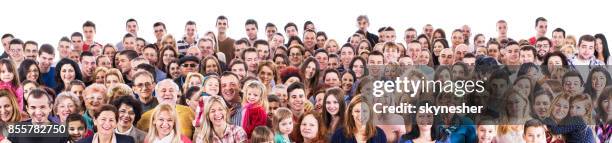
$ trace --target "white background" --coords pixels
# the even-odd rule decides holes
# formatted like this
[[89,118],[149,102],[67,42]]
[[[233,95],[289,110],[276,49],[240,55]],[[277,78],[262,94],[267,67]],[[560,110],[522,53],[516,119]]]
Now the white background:
[[307,20],[313,21],[319,31],[325,31],[329,37],[343,41],[357,29],[356,20],[357,15],[365,14],[369,16],[371,23],[369,30],[374,31],[383,26],[393,26],[397,32],[397,42],[403,42],[403,31],[409,27],[415,27],[420,35],[423,25],[430,23],[436,28],[443,28],[449,37],[452,30],[466,24],[472,26],[472,36],[482,32],[487,38],[496,36],[495,23],[502,18],[508,22],[508,35],[515,39],[526,39],[535,35],[535,19],[541,16],[548,19],[548,31],[546,35],[550,37],[552,30],[558,27],[564,28],[568,34],[575,35],[603,33],[609,36],[612,30],[609,26],[611,10],[609,2],[585,0],[571,1],[518,1],[514,0],[496,1],[449,1],[431,0],[387,1],[378,0],[360,1],[307,0],[293,1],[274,0],[268,1],[241,1],[227,0],[205,1],[181,1],[177,0],[153,1],[61,0],[63,1],[2,0],[0,4],[1,17],[0,24],[0,34],[11,33],[23,40],[36,40],[39,44],[48,43],[56,46],[61,36],[69,36],[74,32],[82,32],[81,26],[87,19],[96,23],[97,31],[95,41],[103,43],[117,43],[126,32],[125,21],[130,18],[135,18],[139,24],[138,36],[142,37],[149,41],[155,40],[153,33],[153,23],[160,21],[165,23],[169,33],[177,37],[183,37],[185,21],[192,20],[197,23],[198,35],[202,35],[207,31],[215,31],[215,20],[218,15],[228,16],[230,27],[228,35],[235,39],[245,37],[244,22],[250,18],[257,20],[259,27],[258,38],[265,38],[265,24],[272,21],[284,35],[283,28],[287,22],[296,22],[301,36],[303,23]]

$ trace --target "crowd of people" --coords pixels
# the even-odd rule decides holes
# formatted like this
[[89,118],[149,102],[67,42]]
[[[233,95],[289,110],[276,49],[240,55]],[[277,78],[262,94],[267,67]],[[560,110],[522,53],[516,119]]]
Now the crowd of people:
[[[96,24],[91,21],[83,22],[81,31],[59,39],[58,43],[39,43],[6,32],[1,38],[5,51],[0,57],[0,120],[2,131],[0,142],[157,143],[231,143],[235,142],[314,143],[334,142],[417,143],[443,142],[456,143],[555,142],[610,142],[612,130],[612,81],[607,65],[612,65],[606,37],[602,34],[573,36],[560,27],[548,32],[547,19],[540,17],[535,20],[533,37],[507,37],[509,27],[505,20],[496,21],[496,35],[473,34],[468,24],[451,30],[448,37],[445,30],[426,24],[419,33],[416,28],[410,27],[402,31],[389,26],[379,28],[376,32],[368,31],[370,20],[366,15],[356,17],[357,30],[349,37],[329,37],[311,21],[306,21],[301,29],[293,22],[285,24],[281,32],[274,23],[268,23],[263,27],[267,37],[257,37],[260,27],[255,19],[247,19],[244,25],[245,38],[234,39],[226,35],[230,19],[220,15],[215,22],[216,32],[208,31],[200,35],[195,21],[187,21],[181,37],[168,34],[164,22],[153,23],[154,39],[146,40],[138,33],[141,23],[129,18],[125,23],[126,33],[120,42],[96,41]],[[448,92],[421,90],[412,98],[409,93],[387,93],[379,97],[372,96],[372,82],[379,80],[394,80],[397,76],[418,80],[451,81],[478,80],[484,82],[486,90],[461,96]],[[376,102],[391,105],[410,103],[418,106],[435,105],[443,106],[463,104],[485,106],[485,112],[473,114],[450,114],[435,115],[431,113],[399,114],[374,114],[372,105]],[[36,136],[24,137],[10,131],[14,124],[39,125],[66,125],[66,136]],[[516,29],[523,32],[530,29]]]

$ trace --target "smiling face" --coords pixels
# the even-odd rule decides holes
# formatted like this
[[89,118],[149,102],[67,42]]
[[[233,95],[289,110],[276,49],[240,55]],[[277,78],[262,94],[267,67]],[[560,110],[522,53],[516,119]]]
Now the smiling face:
[[168,82],[160,82],[158,88],[155,89],[158,102],[161,104],[163,103],[172,105],[176,104],[176,101],[179,94],[179,91],[175,86]]
[[102,111],[97,118],[95,118],[94,122],[96,126],[97,132],[98,134],[102,134],[109,135],[113,134],[117,123],[116,118],[116,114],[112,111]]
[[62,80],[67,85],[66,83],[68,83],[73,80],[75,79],[75,70],[73,66],[69,64],[63,64],[60,71],[60,76]]
[[162,138],[168,135],[173,132],[175,124],[175,119],[173,119],[177,117],[173,117],[171,112],[167,111],[162,111],[154,118],[157,118],[153,121],[157,132],[157,136],[158,138]]
[[533,106],[533,109],[538,117],[545,117],[549,116],[547,114],[550,108],[551,100],[548,95],[540,95],[535,98],[535,102]]
[[332,95],[328,95],[328,96],[325,102],[326,109],[325,110],[330,114],[335,116],[336,115],[341,116],[337,114],[340,112],[339,111],[339,103],[336,97],[337,96]]
[[213,102],[208,113],[208,118],[211,122],[213,126],[218,127],[220,127],[227,124],[226,118],[227,112],[225,108],[218,102]]
[[135,118],[135,114],[133,108],[129,105],[125,104],[121,104],[118,110],[119,112],[119,118],[118,125],[124,127],[128,127],[128,128],[132,126],[132,122],[133,123]]
[[251,87],[245,89],[247,90],[243,91],[246,93],[246,102],[250,104],[259,104],[261,100],[261,93],[262,93],[261,89],[257,88],[258,87],[250,88]]
[[569,101],[568,101],[564,99],[560,99],[557,103],[552,106],[552,116],[555,120],[559,121],[566,117],[568,114],[570,108]]
[[312,139],[316,138],[318,130],[318,122],[314,115],[310,114],[305,116],[300,125],[300,132],[302,136],[306,139]]
[[85,125],[86,127],[86,125],[79,121],[72,121],[68,123],[68,131],[70,139],[70,140],[75,141],[77,141],[83,138],[85,135],[87,131]]
[[12,105],[10,100],[8,96],[2,96],[4,97],[0,97],[0,117],[1,121],[5,122],[9,122],[14,113],[13,112],[13,105]]
[[75,113],[77,112],[76,103],[75,103],[69,98],[63,98],[63,100],[61,100],[56,108],[57,108],[56,114],[60,117],[61,120],[63,121],[67,118],[69,114]]

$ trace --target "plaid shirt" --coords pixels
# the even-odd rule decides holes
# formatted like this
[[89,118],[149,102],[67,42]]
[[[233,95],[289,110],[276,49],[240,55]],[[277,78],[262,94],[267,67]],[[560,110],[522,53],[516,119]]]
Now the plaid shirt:
[[[247,134],[246,133],[242,128],[242,127],[237,126],[228,124],[228,129],[226,129],[223,136],[222,137],[218,137],[217,135],[213,133],[212,142],[215,143],[239,143],[246,142],[247,138]],[[203,139],[203,136],[199,135],[198,135],[196,139],[195,143],[202,143]]]

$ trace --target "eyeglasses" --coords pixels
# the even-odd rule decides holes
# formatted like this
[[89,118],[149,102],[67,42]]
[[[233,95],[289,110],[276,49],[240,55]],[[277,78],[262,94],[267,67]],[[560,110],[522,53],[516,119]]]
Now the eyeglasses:
[[146,82],[142,83],[136,84],[133,86],[136,87],[142,88],[151,86],[153,84],[150,82]]
[[182,67],[190,67],[194,68],[198,65],[196,64],[182,64]]

